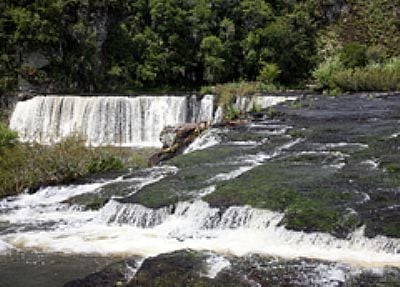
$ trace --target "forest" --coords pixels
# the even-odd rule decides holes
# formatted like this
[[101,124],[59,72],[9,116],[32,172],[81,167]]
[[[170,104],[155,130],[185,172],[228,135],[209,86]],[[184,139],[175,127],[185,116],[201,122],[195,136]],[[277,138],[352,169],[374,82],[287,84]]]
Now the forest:
[[[399,72],[400,23],[399,0],[304,0],[300,1],[284,0],[136,0],[7,0],[0,4],[0,50],[0,84],[2,91],[14,91],[20,89],[53,92],[127,92],[152,89],[191,90],[218,83],[263,81],[265,89],[280,87],[304,87],[309,84],[316,84],[318,88],[350,90],[393,90],[398,88]],[[363,84],[350,85],[347,80],[370,83],[375,74],[383,74],[388,82],[381,88],[381,78],[376,80],[377,86],[367,87]]]

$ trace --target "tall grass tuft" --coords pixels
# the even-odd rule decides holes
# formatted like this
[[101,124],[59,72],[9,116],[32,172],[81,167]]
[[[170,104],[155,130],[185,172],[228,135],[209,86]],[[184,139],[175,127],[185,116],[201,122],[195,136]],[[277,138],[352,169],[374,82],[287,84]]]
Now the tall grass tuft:
[[[117,148],[90,148],[85,146],[85,140],[78,136],[73,136],[65,139],[61,142],[50,146],[43,146],[36,144],[26,144],[18,142],[16,134],[4,126],[0,126],[0,197],[17,194],[23,191],[27,188],[33,188],[44,185],[63,183],[68,183],[80,177],[85,176],[91,173],[104,172],[124,169],[127,165],[132,166],[140,166],[145,160],[137,160],[134,162],[124,160],[127,156],[132,157],[132,151],[125,151],[125,154]],[[147,156],[145,152],[144,154],[138,154],[137,158]]]

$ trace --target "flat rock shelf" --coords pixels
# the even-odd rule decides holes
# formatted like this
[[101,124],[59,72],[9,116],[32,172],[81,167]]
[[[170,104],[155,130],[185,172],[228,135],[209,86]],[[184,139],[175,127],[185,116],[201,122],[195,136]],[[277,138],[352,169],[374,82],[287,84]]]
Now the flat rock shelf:
[[39,282],[39,286],[135,286],[139,287],[206,286],[400,286],[400,94],[347,94],[336,98],[314,95],[302,95],[254,114],[253,120],[234,125],[216,125],[203,132],[179,155],[150,168],[132,171],[112,179],[96,179],[86,184],[45,187],[35,193],[6,198],[0,201],[0,286],[36,286],[31,282]]

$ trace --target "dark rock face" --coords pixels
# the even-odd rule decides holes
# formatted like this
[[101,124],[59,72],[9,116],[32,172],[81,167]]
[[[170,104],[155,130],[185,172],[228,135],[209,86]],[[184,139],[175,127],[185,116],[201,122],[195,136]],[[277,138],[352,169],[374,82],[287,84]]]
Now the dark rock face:
[[156,153],[150,157],[149,162],[149,166],[153,166],[163,161],[170,159],[175,156],[183,152],[183,150],[193,142],[201,133],[207,129],[208,125],[205,121],[202,123],[194,123],[182,124],[175,127],[167,127],[162,131],[160,135],[160,139],[163,144],[162,150]]
[[71,281],[65,284],[64,287],[91,287],[95,286],[100,287],[120,287],[125,286],[129,278],[128,277],[129,269],[137,268],[137,261],[133,260],[126,260],[112,264],[100,271],[89,275],[84,278]]
[[[221,287],[248,287],[259,286],[263,287],[274,286],[290,286],[294,287],[309,286],[319,287],[326,286],[395,286],[400,282],[399,270],[392,268],[387,268],[379,274],[375,274],[371,271],[362,269],[355,273],[351,266],[329,262],[307,259],[300,259],[288,260],[272,257],[264,257],[256,255],[249,255],[241,258],[232,256],[222,256],[207,252],[197,252],[189,250],[183,250],[167,254],[163,254],[145,261],[136,275],[127,286],[134,287],[173,287],[177,286],[194,287],[202,286]],[[229,262],[229,266],[222,268],[213,276],[207,275],[207,269],[212,267],[207,259],[213,256],[220,256]]]
[[2,94],[4,95],[0,95],[0,111],[3,110],[11,110],[14,106],[18,100],[18,96],[13,94]]
[[174,286],[197,287],[204,286],[216,287],[220,286],[233,287],[252,286],[242,278],[233,274],[231,274],[215,278],[210,278],[206,276],[207,268],[207,262],[206,261],[210,254],[188,250],[184,250],[166,254],[162,254],[156,257],[147,259],[145,261],[136,275],[127,286],[132,287],[176,287]]
[[[295,259],[285,259],[274,257],[265,257],[257,255],[249,255],[242,257],[237,257],[229,255],[221,255],[206,251],[180,250],[146,259],[140,267],[132,260],[127,260],[111,264],[102,270],[89,275],[83,279],[78,279],[67,283],[63,287],[117,287],[121,286],[134,287],[253,287],[257,286],[266,287],[272,286],[283,287],[294,287],[313,286],[317,287],[336,286],[356,287],[361,286],[369,287],[382,286],[397,286],[400,282],[400,270],[395,268],[385,268],[378,273],[368,269],[355,269],[351,266],[344,264],[303,258]],[[216,266],[213,259],[218,258],[226,261],[226,265],[213,270]],[[131,273],[131,277],[126,275],[128,265],[137,270],[136,274]]]

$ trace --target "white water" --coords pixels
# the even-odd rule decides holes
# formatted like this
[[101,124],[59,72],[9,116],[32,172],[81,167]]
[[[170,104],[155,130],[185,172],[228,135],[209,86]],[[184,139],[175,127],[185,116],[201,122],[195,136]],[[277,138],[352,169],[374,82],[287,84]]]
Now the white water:
[[236,97],[236,100],[234,104],[239,110],[248,112],[254,109],[255,108],[265,109],[269,107],[274,106],[282,102],[296,100],[296,97],[271,96],[252,96],[249,101],[249,97]]
[[18,132],[21,141],[36,142],[43,144],[51,144],[73,134],[80,134],[86,138],[88,145],[96,146],[102,145],[137,146],[160,146],[159,136],[161,131],[164,127],[189,122],[211,121],[213,117],[213,96],[209,95],[199,99],[195,96],[186,97],[172,96],[106,97],[44,96],[40,96],[17,104],[10,121],[10,128]]
[[204,276],[212,279],[216,277],[220,271],[221,272],[224,269],[229,267],[231,265],[230,261],[225,258],[226,257],[215,255],[210,255],[212,256],[208,257],[206,261],[208,270],[206,274],[204,274]]
[[[363,236],[363,229],[358,230],[348,239],[339,239],[324,233],[307,233],[290,231],[279,225],[284,214],[265,210],[255,209],[247,206],[233,207],[223,210],[211,207],[200,199],[190,202],[180,202],[176,206],[154,210],[135,204],[122,204],[113,199],[99,211],[85,211],[77,207],[70,207],[62,202],[71,197],[86,193],[96,193],[105,183],[99,184],[62,187],[48,187],[32,195],[26,194],[0,201],[0,222],[9,223],[17,232],[1,233],[0,238],[0,253],[12,248],[29,249],[47,252],[60,252],[76,254],[99,254],[104,256],[135,255],[146,257],[186,248],[198,250],[208,250],[223,254],[242,256],[253,253],[288,258],[304,257],[341,262],[370,267],[380,267],[387,265],[400,267],[400,240],[381,237],[370,239]],[[199,193],[205,195],[215,190],[214,182],[234,178],[300,142],[292,141],[268,154],[262,152],[237,159],[240,166],[234,171],[217,175],[210,181],[210,186],[202,189]],[[209,277],[214,276],[229,265],[220,258],[214,262],[210,262]],[[160,179],[165,175],[157,171],[142,181],[142,186]],[[341,274],[332,273],[331,277],[342,280]],[[26,229],[20,228],[26,225],[30,227]]]
[[[179,203],[174,210],[167,208],[152,210],[133,204],[122,204],[112,200],[101,211],[60,210],[64,218],[57,217],[48,220],[60,220],[57,226],[44,230],[24,231],[0,236],[0,240],[17,248],[41,250],[47,252],[55,252],[112,255],[138,255],[146,257],[185,248],[214,251],[220,253],[228,253],[241,256],[251,253],[255,253],[288,258],[305,257],[344,262],[366,266],[381,266],[385,265],[400,266],[400,241],[381,237],[366,239],[360,230],[354,234],[350,240],[338,239],[326,234],[294,232],[278,226],[284,214],[246,207],[231,207],[222,213],[218,208],[212,208],[205,202],[198,200],[192,203],[186,202]],[[12,208],[16,206],[15,202],[31,202],[36,214],[26,214],[29,219],[35,221],[32,217],[38,214],[39,202],[34,203],[33,194],[31,200],[26,199],[30,195],[23,195],[11,202],[12,206],[3,201],[2,206]],[[2,214],[1,221],[6,221],[13,218],[15,214]],[[60,197],[56,197],[54,192],[45,193],[59,203]],[[47,213],[45,204],[42,211]],[[31,209],[26,205],[24,209]],[[82,190],[84,187],[75,187]]]
[[184,154],[192,152],[197,150],[201,150],[217,145],[221,140],[219,133],[220,129],[213,128],[208,130],[201,135],[197,138],[185,149]]

